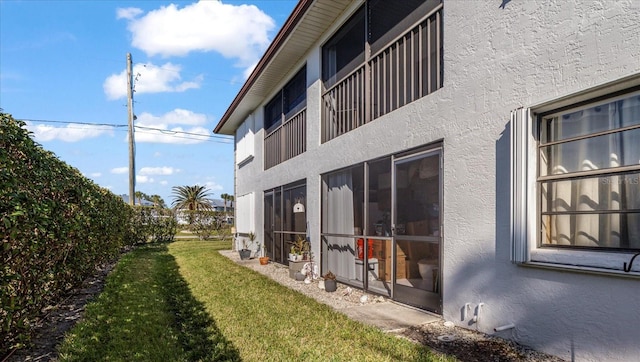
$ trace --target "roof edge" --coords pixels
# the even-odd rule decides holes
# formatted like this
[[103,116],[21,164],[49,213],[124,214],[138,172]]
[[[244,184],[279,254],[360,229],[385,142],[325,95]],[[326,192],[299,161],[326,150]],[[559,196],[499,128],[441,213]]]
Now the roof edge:
[[274,39],[271,43],[242,87],[225,112],[216,126],[213,130],[214,133],[218,134],[246,95],[255,82],[259,75],[267,66],[277,52],[284,44],[285,40],[302,18],[314,0],[300,0]]

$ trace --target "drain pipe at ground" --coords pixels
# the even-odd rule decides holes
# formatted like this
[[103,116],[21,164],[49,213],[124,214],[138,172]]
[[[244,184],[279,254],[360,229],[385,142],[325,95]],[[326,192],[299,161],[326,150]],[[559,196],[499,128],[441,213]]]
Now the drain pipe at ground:
[[510,329],[515,328],[515,324],[511,323],[512,324],[508,324],[494,328],[494,331],[497,332],[504,331]]

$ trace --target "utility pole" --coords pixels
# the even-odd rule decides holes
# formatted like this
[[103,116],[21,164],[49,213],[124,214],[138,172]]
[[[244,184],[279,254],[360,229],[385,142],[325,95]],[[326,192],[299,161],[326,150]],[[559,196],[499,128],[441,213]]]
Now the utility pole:
[[127,81],[128,115],[129,151],[129,202],[132,207],[135,203],[135,150],[134,131],[133,92],[132,69],[132,61],[131,54],[127,52]]

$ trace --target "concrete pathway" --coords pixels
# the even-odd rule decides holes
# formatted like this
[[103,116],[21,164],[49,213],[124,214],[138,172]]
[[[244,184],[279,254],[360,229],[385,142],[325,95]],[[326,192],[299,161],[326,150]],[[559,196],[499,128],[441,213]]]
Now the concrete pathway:
[[368,304],[361,306],[344,309],[341,312],[353,319],[366,324],[372,325],[386,331],[393,331],[419,325],[426,323],[441,322],[441,317],[412,307],[400,304],[395,302],[388,301],[383,303]]

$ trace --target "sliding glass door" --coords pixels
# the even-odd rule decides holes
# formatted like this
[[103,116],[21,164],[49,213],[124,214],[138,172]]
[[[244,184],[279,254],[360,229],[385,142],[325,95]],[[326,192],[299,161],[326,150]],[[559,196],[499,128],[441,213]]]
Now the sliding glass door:
[[[290,246],[297,236],[306,237],[306,214],[304,206],[306,203],[306,182],[303,181],[292,184],[271,189],[264,192],[264,223],[265,247],[268,255],[274,262],[287,265]],[[295,208],[296,204],[303,206]]]
[[437,146],[431,147],[373,160],[322,175],[322,247],[321,251],[322,273],[333,272],[341,282],[378,294],[388,296],[395,300],[441,314],[441,213],[442,197],[441,148]]
[[441,314],[441,214],[440,207],[442,203],[441,150],[437,149],[422,153],[394,159],[393,168],[393,205],[392,226],[394,261],[394,299],[407,304],[412,305]]

